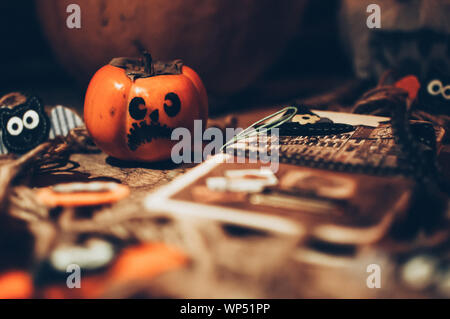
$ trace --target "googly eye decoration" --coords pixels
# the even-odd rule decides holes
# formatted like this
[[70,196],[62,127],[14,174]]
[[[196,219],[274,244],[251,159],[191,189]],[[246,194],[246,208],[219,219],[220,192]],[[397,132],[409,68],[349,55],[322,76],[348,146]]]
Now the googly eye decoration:
[[441,93],[442,87],[442,82],[436,79],[431,81],[430,81],[427,87],[427,90],[429,94],[433,95],[437,95]]
[[448,85],[444,87],[441,91],[442,96],[447,100],[450,100],[450,85]]
[[22,133],[23,129],[23,123],[21,119],[19,117],[15,116],[11,118],[10,118],[7,123],[7,132],[12,136],[16,136]]
[[450,85],[448,85],[444,86],[442,82],[437,79],[433,79],[435,80],[430,81],[427,86],[427,91],[430,95],[435,96],[441,95],[444,99],[449,100],[450,100]]
[[28,110],[24,115],[22,120],[24,127],[28,129],[32,129],[36,128],[39,124],[40,120],[39,118],[39,114],[36,111],[32,110]]

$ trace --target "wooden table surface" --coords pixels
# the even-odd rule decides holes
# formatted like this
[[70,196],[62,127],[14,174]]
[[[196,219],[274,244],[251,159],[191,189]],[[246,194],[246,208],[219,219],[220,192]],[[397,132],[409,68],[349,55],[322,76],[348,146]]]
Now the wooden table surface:
[[[162,234],[145,235],[140,239],[147,240],[160,239],[180,247],[189,253],[198,264],[194,271],[187,271],[161,276],[162,284],[157,288],[171,295],[181,297],[301,297],[365,298],[430,297],[434,294],[415,291],[401,285],[392,262],[388,257],[390,244],[383,246],[370,246],[361,248],[357,256],[353,258],[330,257],[328,261],[324,256],[313,257],[321,260],[316,264],[305,263],[304,259],[292,258],[287,252],[294,249],[295,245],[292,241],[276,238],[256,237],[249,240],[225,234],[218,225],[205,225],[201,222],[192,226],[204,234],[203,240],[210,248],[188,248],[190,238],[174,242]],[[131,188],[132,196],[110,209],[119,215],[126,210],[128,215],[132,210],[142,211],[141,200],[150,192],[189,170],[194,165],[184,166],[176,166],[168,162],[163,163],[130,165],[118,162],[101,153],[92,155],[75,154],[70,158],[80,165],[72,173],[87,179],[108,179],[120,181]],[[384,270],[383,285],[381,289],[369,289],[366,285],[367,272],[365,267],[371,263],[383,264]],[[237,126],[244,128],[253,122],[278,110],[274,107],[247,111],[235,114],[238,120]],[[227,122],[227,116],[212,119],[210,125]],[[272,255],[273,260],[280,259],[276,262],[267,263],[267,258]],[[53,182],[58,180],[52,177]]]
[[[35,176],[31,182],[32,186],[39,187],[62,182],[98,180],[118,181],[130,187],[132,195],[116,204],[97,209],[88,221],[90,226],[94,225],[89,234],[114,236],[122,240],[145,241],[161,241],[179,248],[193,260],[189,268],[160,275],[147,285],[131,285],[120,291],[109,292],[106,296],[129,297],[134,295],[197,298],[247,298],[363,298],[434,297],[437,293],[413,290],[401,284],[388,248],[393,246],[388,241],[375,245],[358,248],[358,254],[349,259],[338,256],[306,255],[311,252],[301,251],[296,240],[263,235],[242,236],[227,232],[221,225],[207,221],[177,220],[161,224],[159,218],[165,214],[146,213],[141,200],[149,193],[189,170],[194,165],[176,166],[169,162],[149,164],[132,164],[119,162],[102,153],[94,154],[73,154],[70,159],[74,163],[70,169],[64,168],[42,176]],[[379,289],[369,289],[365,283],[368,275],[366,267],[372,263],[382,264],[383,270],[383,286]],[[242,112],[234,115],[238,118],[238,126],[244,128],[256,120],[273,112],[275,107]],[[54,227],[54,235],[46,245],[57,245],[59,241],[65,240],[72,230],[61,231],[58,222],[51,221],[50,227]],[[209,125],[227,122],[227,116],[213,119]]]

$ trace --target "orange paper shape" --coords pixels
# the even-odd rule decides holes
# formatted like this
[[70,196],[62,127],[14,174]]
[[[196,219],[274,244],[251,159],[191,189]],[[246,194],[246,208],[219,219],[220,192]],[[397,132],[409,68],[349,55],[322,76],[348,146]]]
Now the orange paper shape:
[[[115,184],[113,188],[107,190],[97,191],[89,191],[59,192],[50,187],[39,189],[36,194],[39,200],[44,204],[50,207],[55,207],[59,206],[68,207],[91,206],[109,204],[116,202],[128,196],[130,192],[129,188],[125,185],[114,183]],[[97,184],[101,182],[93,182]],[[79,185],[83,183],[75,183]],[[91,183],[86,183],[84,184],[88,185]]]
[[81,288],[76,288],[70,289],[62,285],[54,285],[47,287],[44,291],[44,297],[54,299],[90,299],[99,298],[111,287],[129,282],[153,278],[163,273],[180,268],[186,265],[188,261],[187,256],[180,251],[174,248],[161,243],[146,243],[136,246],[132,246],[124,249],[116,261],[106,273],[101,275],[94,275],[81,278]]
[[0,275],[0,299],[27,299],[32,297],[33,291],[33,284],[31,276],[27,273],[23,271],[14,270]]

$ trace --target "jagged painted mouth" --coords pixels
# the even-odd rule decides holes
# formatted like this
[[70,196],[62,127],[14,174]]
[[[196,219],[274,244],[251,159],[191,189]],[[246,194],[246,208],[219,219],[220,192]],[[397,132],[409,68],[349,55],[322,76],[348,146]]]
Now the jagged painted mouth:
[[138,123],[133,123],[128,135],[128,146],[130,150],[134,151],[141,145],[146,143],[150,143],[153,139],[160,138],[166,138],[170,140],[173,129],[168,127],[167,125],[162,125],[158,122],[152,121],[149,125],[145,120]]

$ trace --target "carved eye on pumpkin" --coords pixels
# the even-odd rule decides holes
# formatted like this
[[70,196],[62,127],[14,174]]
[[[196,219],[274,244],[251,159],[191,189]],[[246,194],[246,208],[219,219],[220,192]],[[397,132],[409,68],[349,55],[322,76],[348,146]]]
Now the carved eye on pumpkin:
[[[143,98],[139,97],[134,97],[131,101],[129,105],[129,113],[132,118],[136,120],[141,120],[145,118],[147,111],[146,107],[145,106],[145,102]],[[140,107],[142,104],[143,108]]]
[[181,102],[178,95],[172,92],[166,95],[165,98],[166,103],[164,103],[164,109],[166,113],[169,117],[174,117],[180,112],[181,106]]

